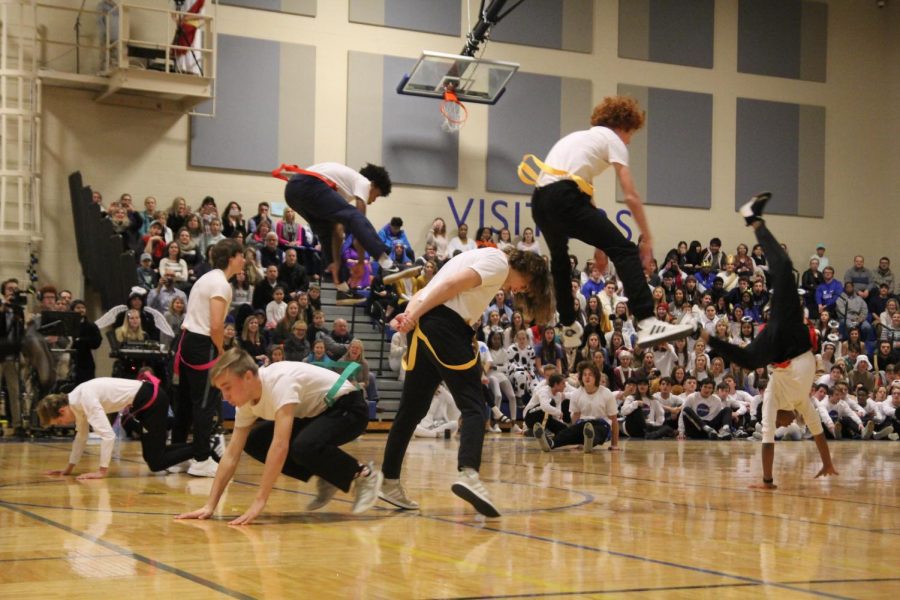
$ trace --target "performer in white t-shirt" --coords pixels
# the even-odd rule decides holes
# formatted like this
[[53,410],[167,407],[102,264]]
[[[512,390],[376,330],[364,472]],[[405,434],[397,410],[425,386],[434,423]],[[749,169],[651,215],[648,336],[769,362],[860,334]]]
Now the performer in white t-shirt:
[[173,442],[182,443],[186,441],[189,427],[193,430],[194,450],[193,460],[187,471],[191,476],[215,477],[216,463],[210,453],[208,442],[214,429],[221,401],[218,392],[210,387],[208,374],[215,361],[224,351],[224,324],[232,298],[232,289],[229,279],[243,270],[245,260],[242,247],[237,240],[229,238],[216,243],[210,251],[213,269],[198,279],[191,290],[174,361],[174,369],[179,377],[175,423],[172,434]]
[[[602,252],[596,254],[596,264],[606,264],[606,255],[612,261],[623,284],[631,312],[638,322],[638,343],[643,347],[688,336],[693,331],[690,324],[667,324],[655,318],[653,301],[644,274],[644,268],[649,268],[652,257],[652,238],[641,200],[630,173],[627,144],[644,123],[645,115],[633,98],[618,96],[606,98],[592,110],[590,129],[574,132],[564,137],[553,146],[547,156],[532,196],[532,214],[549,248],[560,322],[563,327],[565,346],[580,346],[582,327],[577,323],[571,291],[571,266],[569,261],[568,240],[574,238],[594,246]],[[628,240],[606,215],[593,205],[591,180],[610,166],[615,169],[626,203],[641,231],[641,247]]]
[[607,439],[611,440],[610,451],[617,451],[619,439],[618,408],[613,392],[600,384],[600,369],[592,362],[584,361],[578,365],[578,375],[580,387],[572,396],[569,409],[572,415],[573,425],[555,435],[553,439],[549,438],[540,422],[534,425],[533,434],[542,450],[549,453],[552,449],[570,445],[583,444],[584,453],[590,453],[595,445],[603,444]]
[[[76,434],[66,469],[50,471],[49,475],[70,475],[81,458],[87,442],[90,428],[101,437],[99,470],[78,475],[78,479],[102,478],[107,475],[116,439],[115,433],[107,415],[129,409],[123,418],[131,420],[140,425],[143,458],[152,471],[161,471],[190,459],[193,454],[192,444],[177,443],[167,446],[167,418],[170,401],[158,379],[148,373],[142,372],[137,380],[106,377],[96,378],[81,384],[67,394],[51,394],[42,399],[36,409],[43,426],[53,425],[61,426],[76,425]],[[212,443],[207,437],[207,445]]]
[[378,197],[386,197],[390,194],[392,185],[388,172],[381,166],[367,164],[358,172],[340,163],[326,162],[313,165],[305,169],[289,170],[296,173],[289,181],[285,189],[285,197],[287,204],[305,219],[321,242],[323,262],[326,270],[330,270],[337,288],[339,304],[350,304],[363,301],[363,297],[353,294],[340,274],[341,250],[345,232],[352,234],[354,245],[359,256],[363,257],[366,252],[388,273],[396,272],[394,261],[390,258],[391,248],[386,245],[366,217],[366,207],[376,201]]
[[426,286],[414,295],[402,313],[393,319],[390,327],[408,335],[408,347],[403,366],[406,374],[399,408],[388,437],[382,467],[386,477],[381,498],[400,508],[416,509],[419,505],[408,498],[400,483],[400,471],[407,447],[417,425],[427,413],[435,388],[444,381],[462,415],[458,461],[459,478],[450,489],[486,516],[498,517],[500,513],[491,502],[478,474],[480,466],[484,433],[484,399],[481,388],[482,371],[473,341],[472,324],[479,322],[483,312],[500,288],[517,294],[517,305],[538,322],[547,322],[554,312],[548,267],[541,257],[530,252],[513,251],[509,255],[495,248],[482,248],[459,254],[448,261]]
[[338,447],[354,440],[365,431],[368,420],[368,408],[363,395],[348,378],[352,372],[339,375],[333,371],[305,363],[281,361],[259,369],[254,358],[244,351],[234,348],[222,355],[210,375],[213,384],[220,389],[225,400],[237,408],[233,435],[222,459],[207,502],[201,509],[179,515],[177,519],[207,519],[212,515],[238,465],[242,450],[265,465],[255,500],[241,516],[231,521],[232,525],[249,524],[262,512],[279,473],[305,482],[317,475],[317,495],[307,506],[308,511],[324,507],[339,489],[347,492],[355,481],[355,499],[352,511],[357,514],[367,511],[377,499],[383,476],[372,464],[361,463]]
[[816,477],[838,474],[833,465],[821,421],[809,398],[809,393],[815,377],[816,361],[811,349],[810,331],[804,323],[803,305],[798,294],[790,257],[768,229],[762,216],[765,205],[771,197],[770,193],[764,192],[755,196],[738,210],[747,225],[752,228],[767,258],[770,282],[773,288],[770,315],[766,325],[750,344],[743,348],[711,336],[704,330],[699,333],[715,352],[730,362],[749,369],[771,365],[771,378],[763,396],[762,421],[762,482],[751,486],[755,489],[777,489],[773,477],[775,429],[791,424],[795,417],[795,412],[800,414],[814,437],[823,465]]

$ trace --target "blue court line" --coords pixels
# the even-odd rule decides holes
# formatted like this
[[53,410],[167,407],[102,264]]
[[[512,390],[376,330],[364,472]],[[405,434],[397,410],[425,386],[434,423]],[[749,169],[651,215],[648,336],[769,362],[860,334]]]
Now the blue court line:
[[235,591],[209,580],[137,553],[102,539],[80,531],[27,510],[11,505],[4,501],[0,501],[0,507],[23,515],[41,523],[61,530],[84,539],[136,561],[177,576],[230,597],[245,600],[254,600],[254,597]]
[[434,516],[419,515],[423,518],[476,529],[480,531],[489,531],[566,547],[624,558],[710,575],[735,579],[749,584],[770,586],[802,593],[843,600],[851,600],[849,597],[795,587],[777,582],[761,580],[753,578],[705,568],[682,564],[604,548],[600,548],[532,534],[508,530],[490,526],[489,523],[481,522],[477,524]]
[[[604,590],[587,590],[567,592],[556,592],[479,596],[434,598],[434,600],[500,600],[520,598],[532,598],[566,596],[597,595],[620,593],[637,593],[675,591],[701,589],[755,587],[761,584],[747,583],[735,583],[729,584],[687,585],[680,586],[632,588],[623,588]],[[843,579],[810,581],[789,581],[780,583],[793,585],[810,584],[856,583],[861,584],[900,581],[900,578],[876,578],[874,579]]]

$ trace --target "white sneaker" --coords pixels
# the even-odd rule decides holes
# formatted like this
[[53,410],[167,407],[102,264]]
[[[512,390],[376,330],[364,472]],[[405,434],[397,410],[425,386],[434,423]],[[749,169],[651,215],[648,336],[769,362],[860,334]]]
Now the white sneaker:
[[389,479],[385,478],[382,485],[379,495],[381,499],[399,508],[406,510],[419,510],[419,504],[409,498],[399,479]]
[[726,425],[721,427],[717,434],[718,440],[732,440],[732,433],[730,427]]
[[171,474],[176,474],[185,472],[189,469],[193,462],[193,460],[191,459],[171,466],[166,469],[167,472]]
[[584,425],[583,431],[583,452],[587,454],[591,453],[594,445],[595,431],[592,423],[589,422]]
[[744,217],[748,227],[754,221],[761,220],[764,207],[772,195],[770,192],[760,192],[754,196],[746,203],[740,207],[738,211],[740,215]]
[[752,438],[757,441],[761,441],[762,439],[762,433],[758,431],[756,431],[752,434]]
[[491,518],[499,518],[501,515],[491,501],[487,491],[483,484],[480,480],[478,472],[470,468],[464,468],[460,473],[457,481],[451,486],[451,490],[459,497],[468,502],[481,514]]
[[581,347],[582,342],[583,328],[579,322],[575,321],[570,326],[563,326],[562,339],[564,347],[569,349]]
[[889,425],[879,431],[875,432],[873,437],[877,440],[881,440],[887,438],[894,433],[893,425]]
[[375,467],[373,462],[368,463],[369,475],[356,478],[355,489],[356,496],[352,510],[352,514],[360,514],[370,509],[379,497],[379,493],[384,479],[383,473]]
[[521,427],[514,423],[510,429],[510,433],[515,434],[522,434],[524,431]]
[[327,505],[338,491],[338,488],[320,476],[317,476],[317,495],[307,505],[306,509],[309,511],[315,511]]
[[197,477],[205,477],[212,478],[216,476],[218,464],[210,457],[200,463],[195,460],[191,461],[191,466],[186,470],[189,475]]
[[888,439],[892,441],[896,441],[900,440],[900,434],[899,434],[895,432],[890,434],[889,433]]
[[494,424],[489,429],[490,432],[495,433],[501,433],[501,430],[499,426],[500,425]]
[[648,348],[653,345],[662,342],[671,341],[689,336],[693,333],[695,328],[692,323],[686,323],[672,324],[666,323],[654,317],[648,317],[638,322],[638,327],[637,344],[643,348]]

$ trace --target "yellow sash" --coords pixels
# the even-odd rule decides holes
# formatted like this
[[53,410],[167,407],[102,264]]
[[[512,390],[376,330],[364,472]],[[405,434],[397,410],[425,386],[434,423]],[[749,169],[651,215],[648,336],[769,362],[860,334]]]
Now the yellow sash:
[[417,325],[414,331],[410,345],[401,362],[403,370],[409,371],[415,368],[419,340],[422,340],[427,347],[443,367],[453,370],[464,371],[473,367],[478,362],[478,356],[477,351],[471,360],[461,365],[451,365],[447,364],[442,361],[426,336]]
[[[589,196],[593,197],[593,188],[592,184],[581,177],[563,170],[554,168],[544,163],[533,154],[526,154],[517,169],[518,176],[522,182],[528,185],[536,185],[540,172],[568,178],[575,182],[580,190]],[[537,172],[527,161],[531,160],[537,168]]]

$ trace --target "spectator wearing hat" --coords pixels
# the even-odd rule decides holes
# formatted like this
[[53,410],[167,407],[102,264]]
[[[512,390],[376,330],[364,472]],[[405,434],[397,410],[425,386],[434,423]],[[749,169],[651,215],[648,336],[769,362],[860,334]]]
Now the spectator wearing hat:
[[848,377],[850,389],[855,390],[860,386],[864,387],[867,393],[871,393],[874,389],[875,385],[875,375],[872,371],[872,366],[868,358],[865,354],[861,354],[856,358],[855,367],[850,373]]
[[140,287],[144,288],[148,292],[157,286],[159,275],[153,268],[153,260],[151,254],[145,252],[141,254],[139,264],[136,271],[137,282]]
[[810,257],[819,260],[819,268],[823,270],[830,265],[830,261],[825,255],[825,246],[822,242],[816,245],[815,253]]
[[713,269],[713,264],[711,260],[704,260],[701,262],[700,269],[695,274],[699,290],[702,293],[712,289],[717,275],[717,271]]

